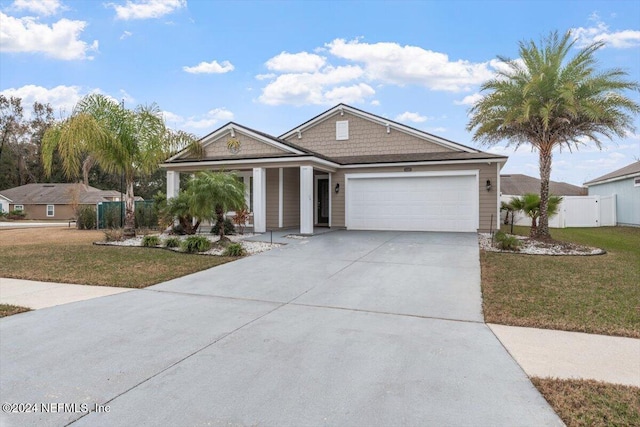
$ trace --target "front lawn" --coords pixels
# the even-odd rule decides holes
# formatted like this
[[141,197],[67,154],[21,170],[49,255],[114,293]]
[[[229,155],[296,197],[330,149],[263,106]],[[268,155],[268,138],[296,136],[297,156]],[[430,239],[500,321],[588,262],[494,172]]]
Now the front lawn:
[[[486,322],[511,325],[565,330],[640,338],[640,240],[640,228],[626,227],[603,227],[599,228],[579,228],[551,229],[553,239],[603,248],[608,254],[595,256],[557,256],[525,255],[505,253],[481,252],[483,307]],[[514,234],[528,235],[529,227],[514,227]],[[507,232],[507,226],[502,229]]]
[[189,255],[166,250],[135,247],[96,246],[91,242],[103,240],[105,235],[101,232],[61,228],[32,228],[22,229],[0,230],[0,277],[78,284],[141,288],[219,265],[234,260],[234,258],[211,256]]
[[622,426],[640,426],[640,389],[635,387],[604,383],[591,380],[570,380],[531,378],[534,384],[564,422],[569,427]]

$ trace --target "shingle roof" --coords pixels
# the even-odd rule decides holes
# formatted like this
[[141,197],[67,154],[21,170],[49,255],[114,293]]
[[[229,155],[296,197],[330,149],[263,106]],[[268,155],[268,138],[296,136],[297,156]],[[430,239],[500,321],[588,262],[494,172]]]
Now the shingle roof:
[[[540,179],[522,174],[514,174],[506,175],[500,175],[500,189],[502,194],[509,195],[522,195],[528,193],[534,193],[536,194],[540,192]],[[559,196],[580,196],[588,194],[586,188],[581,187],[562,182],[550,181],[550,193]]]
[[14,204],[70,204],[73,197],[73,193],[77,188],[78,194],[78,203],[83,204],[93,204],[108,201],[108,198],[119,197],[120,193],[114,190],[102,190],[82,184],[68,183],[39,183],[35,184],[29,184],[0,191],[0,194],[12,200]]
[[636,161],[636,162],[614,171],[587,182],[583,185],[591,185],[596,184],[602,181],[611,180],[617,178],[625,177],[628,175],[632,176],[635,174],[640,174],[640,161]]

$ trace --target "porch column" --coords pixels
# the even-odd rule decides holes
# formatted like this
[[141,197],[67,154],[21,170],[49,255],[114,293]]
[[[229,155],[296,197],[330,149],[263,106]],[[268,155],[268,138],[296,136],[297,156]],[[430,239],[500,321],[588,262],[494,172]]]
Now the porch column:
[[253,168],[253,199],[254,197],[253,210],[254,232],[258,233],[262,233],[266,232],[266,168]]
[[167,191],[166,195],[167,199],[175,198],[178,194],[180,189],[180,173],[175,171],[166,171],[167,183]]
[[304,235],[313,235],[313,229],[314,211],[313,206],[313,191],[314,187],[313,174],[313,166],[300,166],[300,233]]

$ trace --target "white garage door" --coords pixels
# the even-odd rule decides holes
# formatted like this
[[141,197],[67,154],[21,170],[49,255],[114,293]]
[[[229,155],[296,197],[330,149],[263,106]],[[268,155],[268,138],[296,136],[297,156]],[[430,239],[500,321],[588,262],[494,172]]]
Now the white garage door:
[[475,171],[472,175],[454,175],[436,176],[417,173],[413,175],[401,174],[370,175],[360,174],[347,175],[346,205],[347,228],[355,230],[383,230],[475,232],[478,227],[478,186]]

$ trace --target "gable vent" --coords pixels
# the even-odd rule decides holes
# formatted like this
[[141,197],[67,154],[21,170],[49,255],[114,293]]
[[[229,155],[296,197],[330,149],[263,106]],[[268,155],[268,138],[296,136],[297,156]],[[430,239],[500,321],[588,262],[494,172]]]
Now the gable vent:
[[346,121],[336,121],[336,140],[348,140],[349,138],[349,124],[348,120],[344,120]]

